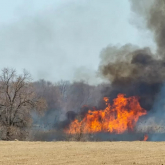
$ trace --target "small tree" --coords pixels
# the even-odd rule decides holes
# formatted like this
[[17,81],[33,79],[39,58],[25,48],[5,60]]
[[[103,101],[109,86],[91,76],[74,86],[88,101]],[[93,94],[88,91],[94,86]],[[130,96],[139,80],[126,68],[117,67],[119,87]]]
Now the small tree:
[[46,103],[43,99],[39,98],[36,97],[31,81],[31,77],[29,73],[25,71],[24,71],[22,75],[17,75],[15,70],[6,68],[2,70],[2,74],[0,76],[0,118],[1,138],[5,140],[12,140],[16,138],[20,140],[24,140],[27,136],[28,131],[30,126],[32,122],[31,112],[36,110],[38,112],[42,112],[45,108],[46,110]]

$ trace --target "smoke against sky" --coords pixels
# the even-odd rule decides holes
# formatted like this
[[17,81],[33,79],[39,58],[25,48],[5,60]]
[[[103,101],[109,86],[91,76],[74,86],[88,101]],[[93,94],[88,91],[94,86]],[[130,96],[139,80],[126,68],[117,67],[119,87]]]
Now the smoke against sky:
[[[111,0],[113,1],[105,0],[94,0],[96,1],[78,0],[55,0],[57,1],[49,0],[34,0],[26,1],[16,0],[17,1],[7,0],[2,3],[0,9],[1,13],[0,30],[0,46],[1,68],[6,67],[12,67],[19,71],[25,68],[27,70],[31,73],[34,80],[41,79],[43,78],[50,81],[69,80],[90,79],[89,83],[97,83],[98,79],[96,77],[95,72],[98,68],[100,60],[99,56],[102,49],[108,45],[114,45],[118,44],[123,45],[130,43],[143,47],[152,45],[153,43],[148,31],[140,31],[133,25],[133,21],[131,13],[130,2],[127,0],[123,1],[119,0]],[[77,71],[82,69],[81,68],[85,68],[82,73]]]
[[[164,111],[163,104],[165,99],[163,93],[164,88],[165,70],[164,38],[165,34],[164,29],[165,29],[164,20],[165,16],[164,4],[164,0],[123,0],[97,0],[93,1],[81,0],[56,0],[54,3],[53,0],[36,0],[24,1],[18,0],[14,1],[8,0],[1,4],[0,9],[0,45],[1,65],[0,69],[6,67],[12,67],[20,72],[24,68],[31,73],[34,80],[43,79],[43,81],[35,82],[39,97],[43,93],[49,105],[49,109],[44,118],[45,123],[49,120],[51,127],[65,128],[76,117],[83,117],[91,107],[95,106],[97,110],[106,108],[102,98],[108,96],[110,103],[117,97],[119,93],[123,93],[127,97],[138,96],[140,105],[143,108],[147,110],[146,120],[140,120],[146,122],[147,124],[142,123],[148,128],[150,121],[148,115],[157,117],[159,121],[164,120]],[[62,79],[65,80],[85,80],[86,83],[81,82],[73,83],[66,81],[61,81],[53,85],[53,84],[44,80],[49,80],[54,83]],[[94,86],[88,84],[97,84],[104,80],[106,79],[108,83]],[[36,117],[35,121],[40,120]],[[156,121],[158,125],[162,124]]]

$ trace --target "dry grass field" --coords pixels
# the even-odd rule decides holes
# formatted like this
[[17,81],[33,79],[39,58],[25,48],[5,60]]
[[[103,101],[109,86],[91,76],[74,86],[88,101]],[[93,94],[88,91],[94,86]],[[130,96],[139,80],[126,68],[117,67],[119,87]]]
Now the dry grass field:
[[160,165],[165,164],[165,142],[24,142],[14,141],[12,142],[0,142],[0,165],[43,165],[96,165],[107,164],[111,165],[116,164],[126,165],[135,164],[147,164]]

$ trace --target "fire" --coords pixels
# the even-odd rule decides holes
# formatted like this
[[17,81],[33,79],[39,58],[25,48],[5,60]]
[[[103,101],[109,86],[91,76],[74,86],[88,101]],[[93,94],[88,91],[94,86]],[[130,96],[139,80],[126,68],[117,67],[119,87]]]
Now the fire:
[[77,119],[72,122],[69,127],[65,132],[69,134],[84,133],[90,133],[107,132],[120,134],[128,130],[133,130],[134,127],[140,116],[142,116],[146,114],[146,110],[141,107],[138,101],[138,98],[134,96],[127,98],[126,98],[124,94],[118,94],[117,99],[116,97],[113,101],[113,105],[112,106],[109,102],[109,98],[105,97],[104,96],[104,100],[106,104],[106,108],[102,110],[89,110],[85,117],[80,121],[77,120]]
[[142,141],[147,141],[148,139],[148,135],[147,134],[144,136],[144,140]]

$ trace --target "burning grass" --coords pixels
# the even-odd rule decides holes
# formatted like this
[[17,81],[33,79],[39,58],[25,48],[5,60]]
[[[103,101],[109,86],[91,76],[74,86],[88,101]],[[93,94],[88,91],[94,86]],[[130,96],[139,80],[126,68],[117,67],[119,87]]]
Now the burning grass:
[[106,132],[120,134],[125,132],[126,131],[133,131],[134,128],[140,116],[146,115],[146,110],[141,107],[138,101],[138,98],[134,96],[127,98],[123,94],[119,94],[113,101],[113,105],[109,104],[109,100],[106,96],[104,99],[106,106],[106,108],[102,110],[93,110],[95,111],[89,110],[88,112],[85,116],[82,121],[78,121],[77,119],[72,122],[69,127],[65,132],[69,134],[93,133]]

